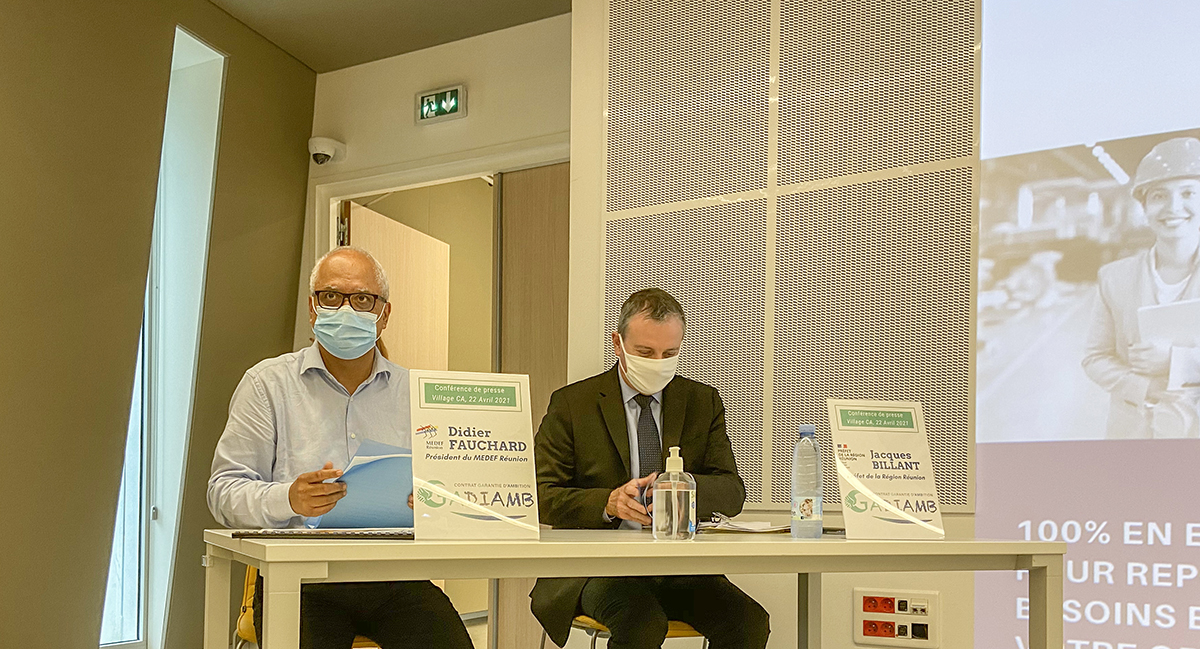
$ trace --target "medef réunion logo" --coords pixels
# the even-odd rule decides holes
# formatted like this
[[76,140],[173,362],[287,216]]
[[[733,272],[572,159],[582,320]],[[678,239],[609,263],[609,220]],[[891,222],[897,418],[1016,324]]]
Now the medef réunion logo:
[[416,436],[422,440],[426,450],[435,451],[440,450],[444,448],[445,441],[441,440],[435,440],[438,436],[438,428],[432,424],[417,428],[415,432]]

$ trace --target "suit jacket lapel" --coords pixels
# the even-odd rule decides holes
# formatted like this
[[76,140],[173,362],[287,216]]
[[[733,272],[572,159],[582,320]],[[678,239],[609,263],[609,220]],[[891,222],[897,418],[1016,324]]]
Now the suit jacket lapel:
[[628,430],[622,394],[619,383],[620,379],[616,365],[608,373],[600,395],[600,406],[605,424],[609,434],[623,461],[625,469],[625,475],[629,476],[631,469]]
[[679,446],[683,429],[686,407],[686,396],[682,388],[683,383],[673,378],[664,390],[662,407],[663,417],[662,448],[664,459],[669,455],[668,449],[673,446]]

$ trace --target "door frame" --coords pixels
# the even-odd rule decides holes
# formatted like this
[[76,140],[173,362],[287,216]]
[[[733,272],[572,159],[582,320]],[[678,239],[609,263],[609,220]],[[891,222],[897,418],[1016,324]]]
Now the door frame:
[[308,346],[308,277],[317,259],[331,248],[330,242],[334,240],[341,201],[367,196],[453,182],[569,161],[571,149],[570,132],[556,134],[454,154],[436,156],[390,166],[314,177],[309,173],[304,238],[297,291],[296,325],[294,331],[294,350]]
[[310,179],[310,192],[313,208],[312,228],[306,235],[311,236],[312,246],[305,251],[311,255],[306,264],[310,269],[318,255],[330,249],[340,202],[355,198],[452,182],[568,161],[570,157],[570,141],[569,132],[509,145],[505,145],[469,152],[467,156],[440,156],[407,163],[381,173],[375,169]]

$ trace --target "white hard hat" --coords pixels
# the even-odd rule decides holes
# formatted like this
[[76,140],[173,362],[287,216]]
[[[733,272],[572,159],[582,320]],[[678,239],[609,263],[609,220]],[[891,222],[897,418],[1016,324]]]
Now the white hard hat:
[[1150,184],[1166,180],[1191,177],[1200,178],[1200,139],[1187,137],[1172,139],[1159,143],[1144,157],[1138,166],[1132,191],[1134,198],[1139,201],[1143,200],[1147,189]]

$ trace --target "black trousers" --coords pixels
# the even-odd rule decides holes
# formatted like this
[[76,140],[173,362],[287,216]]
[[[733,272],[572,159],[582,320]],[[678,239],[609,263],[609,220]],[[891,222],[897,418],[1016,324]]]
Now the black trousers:
[[663,577],[590,578],[581,593],[580,608],[583,613],[597,620],[610,629],[612,636],[608,644],[611,649],[655,649],[661,646],[666,635],[669,620],[683,621],[689,624],[709,640],[711,649],[764,649],[769,633],[769,616],[763,607],[723,576],[669,576]]
[[[301,592],[300,649],[350,649],[356,636],[361,635],[371,639],[383,649],[472,649],[472,643],[458,613],[442,590],[428,581],[402,581],[398,582],[378,582],[311,584],[303,585]],[[254,605],[254,627],[262,643],[263,580],[260,575],[257,582]]]

